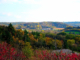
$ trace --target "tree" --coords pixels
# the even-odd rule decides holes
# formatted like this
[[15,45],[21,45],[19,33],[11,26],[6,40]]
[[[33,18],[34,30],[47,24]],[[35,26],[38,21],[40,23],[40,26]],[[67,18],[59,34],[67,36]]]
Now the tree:
[[12,41],[13,43],[13,39],[11,33],[6,29],[2,34],[1,38],[2,38],[3,41],[5,41],[10,44]]
[[16,29],[15,36],[16,37],[20,40],[24,39],[23,38],[24,32],[20,29],[18,29],[17,31]]
[[37,39],[40,35],[40,33],[38,32],[32,32],[32,34],[33,34],[35,39]]
[[62,47],[67,48],[68,48],[67,40],[63,40],[63,44],[64,46]]
[[15,30],[11,23],[8,25],[8,31],[13,35],[15,35]]
[[60,32],[62,33],[58,33],[57,35],[68,35],[64,32]]
[[30,42],[30,37],[29,39],[28,33],[25,29],[24,32],[23,41],[26,42]]
[[54,40],[52,38],[46,37],[45,39],[46,47],[53,49],[54,49]]
[[57,48],[60,48],[58,49],[62,48],[62,44],[63,45],[61,41],[60,40],[56,40]]
[[40,32],[40,36],[39,36],[37,45],[38,47],[42,47],[46,45],[45,40],[44,34],[41,34]]
[[71,48],[74,43],[75,45],[75,40],[73,39],[68,39],[67,42],[69,48]]
[[75,42],[78,44],[80,44],[80,36],[78,34],[75,38]]
[[72,34],[68,34],[67,36],[66,34],[66,39],[74,39],[76,37]]

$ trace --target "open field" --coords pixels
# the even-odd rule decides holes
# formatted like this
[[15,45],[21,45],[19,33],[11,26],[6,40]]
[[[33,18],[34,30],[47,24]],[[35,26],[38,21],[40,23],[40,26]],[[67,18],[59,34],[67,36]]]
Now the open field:
[[72,31],[66,31],[66,33],[67,33],[70,34],[68,33],[73,34],[80,34],[80,32]]

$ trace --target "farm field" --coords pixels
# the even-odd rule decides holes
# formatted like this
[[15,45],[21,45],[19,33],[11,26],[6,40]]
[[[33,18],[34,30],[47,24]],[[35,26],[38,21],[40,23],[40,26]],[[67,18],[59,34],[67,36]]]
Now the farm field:
[[66,33],[70,34],[68,33],[73,34],[80,34],[80,32],[72,31],[74,32],[70,31],[71,32],[67,31],[66,32]]

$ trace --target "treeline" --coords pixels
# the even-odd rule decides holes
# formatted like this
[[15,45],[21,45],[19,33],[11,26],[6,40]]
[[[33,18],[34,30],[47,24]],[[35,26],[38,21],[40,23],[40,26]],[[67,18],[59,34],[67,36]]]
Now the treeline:
[[[65,27],[70,26],[62,22],[27,22],[29,23],[25,22],[11,22],[11,24],[17,29],[21,29],[19,28],[24,29],[32,29],[43,30],[45,28],[50,28],[48,29],[53,30],[53,28],[56,28],[54,27],[59,28],[67,28]],[[9,24],[9,22],[5,23],[7,22],[1,22],[0,25],[4,25],[8,26]]]
[[54,27],[59,28],[67,28],[65,27],[70,26],[64,23],[58,22],[36,22],[34,23],[22,23],[17,25],[16,29],[21,29],[19,28],[28,29],[37,29],[50,28],[52,30]]
[[62,41],[62,48],[70,49],[76,51],[80,51],[80,35],[68,34],[64,32],[60,32],[62,33],[54,34],[50,33],[46,34],[46,37],[54,38],[53,39]]
[[80,35],[66,34],[65,32],[57,33],[59,34],[48,33],[34,32],[29,33],[27,30],[22,31],[21,29],[16,30],[15,28],[14,30],[14,26],[13,28],[12,24],[7,25],[9,26],[0,26],[0,40],[1,42],[5,41],[9,44],[16,48],[19,48],[21,51],[23,47],[25,48],[23,50],[27,49],[24,47],[24,46],[28,46],[28,48],[34,48],[32,49],[40,48],[51,49],[55,49],[68,48],[76,51],[80,51]]

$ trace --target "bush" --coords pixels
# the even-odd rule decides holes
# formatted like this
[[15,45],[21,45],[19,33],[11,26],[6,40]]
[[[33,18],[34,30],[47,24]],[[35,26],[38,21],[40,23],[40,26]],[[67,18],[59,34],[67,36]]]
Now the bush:
[[20,60],[25,59],[25,55],[21,52],[22,53],[18,53],[16,49],[12,47],[10,46],[12,45],[5,43],[7,42],[4,42],[0,44],[0,60],[16,60],[14,59],[18,60],[19,59]]
[[59,53],[55,53],[51,52],[51,53],[46,50],[38,51],[38,49],[35,53],[36,55],[35,56],[36,58],[30,60],[80,60],[80,54],[78,54],[78,55],[74,53],[70,54],[63,53],[62,51]]
[[26,42],[25,45],[26,45],[22,50],[26,57],[29,58],[33,55],[33,51],[32,50],[29,42]]

